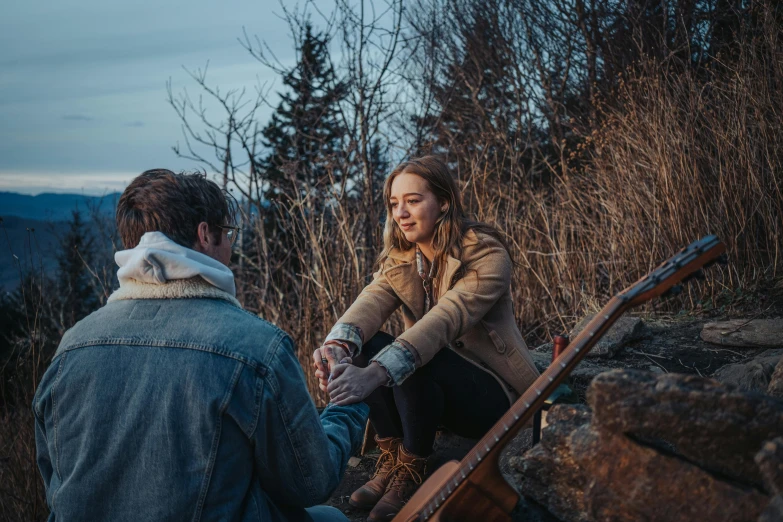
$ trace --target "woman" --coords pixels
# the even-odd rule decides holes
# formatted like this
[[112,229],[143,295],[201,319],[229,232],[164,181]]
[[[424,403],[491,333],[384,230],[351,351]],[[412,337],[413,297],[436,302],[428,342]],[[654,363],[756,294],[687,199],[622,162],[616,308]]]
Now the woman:
[[[464,213],[458,188],[446,165],[432,155],[401,163],[386,179],[383,195],[387,210],[383,251],[379,257],[379,272],[332,329],[323,346],[314,352],[316,376],[334,404],[342,405],[364,400],[370,406],[370,417],[381,453],[373,478],[352,494],[350,503],[356,507],[371,509],[370,520],[391,520],[421,482],[439,424],[464,437],[479,438],[490,429],[523,391],[539,376],[514,319],[510,290],[512,262],[497,230],[486,224],[469,221]],[[401,306],[406,329],[397,339],[379,330],[390,315]]]

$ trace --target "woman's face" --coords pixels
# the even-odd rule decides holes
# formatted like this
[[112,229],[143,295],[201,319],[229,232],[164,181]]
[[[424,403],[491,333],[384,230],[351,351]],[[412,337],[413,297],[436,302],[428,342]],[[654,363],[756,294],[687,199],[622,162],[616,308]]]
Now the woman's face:
[[393,218],[409,242],[429,246],[434,236],[436,222],[442,213],[441,207],[446,205],[439,203],[436,196],[429,188],[425,179],[415,174],[403,173],[396,176],[392,182],[390,201]]

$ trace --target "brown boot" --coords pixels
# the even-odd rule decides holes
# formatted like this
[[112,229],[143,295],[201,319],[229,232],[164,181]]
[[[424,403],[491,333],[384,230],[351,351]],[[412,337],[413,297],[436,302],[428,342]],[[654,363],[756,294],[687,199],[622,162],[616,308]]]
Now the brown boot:
[[428,458],[417,456],[406,451],[404,447],[400,444],[397,460],[389,475],[393,477],[387,488],[385,493],[369,514],[369,521],[391,521],[411,497],[423,480]]
[[375,439],[381,452],[375,467],[375,471],[370,481],[366,483],[355,491],[350,497],[349,504],[357,508],[369,510],[373,508],[384,494],[391,479],[391,474],[389,473],[395,465],[398,448],[401,444],[402,439],[392,437],[380,439],[376,434]]

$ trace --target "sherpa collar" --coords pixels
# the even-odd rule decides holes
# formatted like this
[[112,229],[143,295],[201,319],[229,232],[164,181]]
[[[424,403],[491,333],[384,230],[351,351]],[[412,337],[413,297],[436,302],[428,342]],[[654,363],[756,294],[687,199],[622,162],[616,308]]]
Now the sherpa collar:
[[109,301],[121,299],[219,298],[240,306],[235,297],[235,286],[233,274],[230,269],[218,261],[206,255],[178,244],[160,232],[147,232],[142,237],[137,247],[128,250],[118,251],[115,255],[115,260],[119,266],[118,277],[120,288],[110,296]]

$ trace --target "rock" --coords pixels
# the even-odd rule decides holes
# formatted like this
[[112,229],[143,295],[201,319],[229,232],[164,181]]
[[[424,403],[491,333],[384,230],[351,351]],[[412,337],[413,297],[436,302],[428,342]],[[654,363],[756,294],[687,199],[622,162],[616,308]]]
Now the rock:
[[531,356],[537,369],[541,372],[545,371],[551,363],[552,354],[550,349],[549,353],[536,349],[529,352]]
[[[600,357],[611,358],[621,350],[627,343],[643,338],[643,323],[640,318],[627,316],[621,316],[614,324],[589,351],[586,357]],[[584,318],[578,323],[570,334],[570,339],[574,340],[579,333],[585,328],[590,321],[594,318],[595,313]]]
[[777,364],[774,371],[767,389],[767,394],[771,395],[771,396],[783,399],[783,357]]
[[766,442],[756,456],[755,461],[759,468],[767,491],[774,495],[779,495],[783,494],[783,437],[778,437],[774,439]]
[[768,357],[757,357],[746,362],[731,364],[722,367],[713,374],[713,378],[723,383],[735,386],[739,389],[745,391],[753,391],[766,392],[770,384],[773,373],[775,369],[775,365],[781,360],[781,354]]
[[765,442],[783,432],[783,403],[767,395],[742,392],[711,379],[691,375],[671,374],[658,375],[632,370],[616,370],[598,375],[587,391],[588,402],[593,410],[593,424],[597,429],[617,434],[628,434],[655,446],[674,453],[712,472],[758,487],[763,487],[762,476],[753,458]]
[[783,319],[772,319],[736,320],[708,323],[704,324],[700,337],[706,342],[720,345],[742,347],[783,347]]
[[541,443],[514,462],[522,491],[563,520],[584,522],[608,521],[664,520],[673,522],[699,520],[742,522],[756,520],[771,499],[752,488],[745,488],[721,480],[691,463],[673,456],[663,454],[650,447],[640,445],[624,435],[595,428],[588,412],[577,406],[557,406],[550,411],[550,426],[545,429]]
[[545,435],[539,443],[522,456],[509,458],[508,465],[511,470],[509,482],[526,496],[545,506],[548,510],[560,519],[577,522],[586,522],[592,520],[587,514],[584,493],[589,481],[571,457],[567,440],[571,433],[581,426],[589,423],[591,417],[589,409],[583,405],[557,405],[548,412],[549,425],[543,430]]
[[[574,379],[581,381],[585,381],[588,383],[597,375],[605,371],[608,371],[614,368],[603,365],[597,363],[593,360],[583,359],[570,375]],[[544,347],[540,347],[535,350],[531,350],[530,353],[538,370],[541,372],[545,371],[551,363],[551,349],[547,352],[538,350],[545,349]]]
[[783,495],[777,495],[772,500],[759,518],[757,522],[783,522]]
[[596,364],[591,361],[582,360],[571,374],[572,379],[578,381],[582,380],[588,383],[592,381],[596,376],[607,371],[613,370],[614,368]]
[[352,468],[354,468],[360,465],[361,463],[361,458],[353,456],[348,459],[347,465]]

